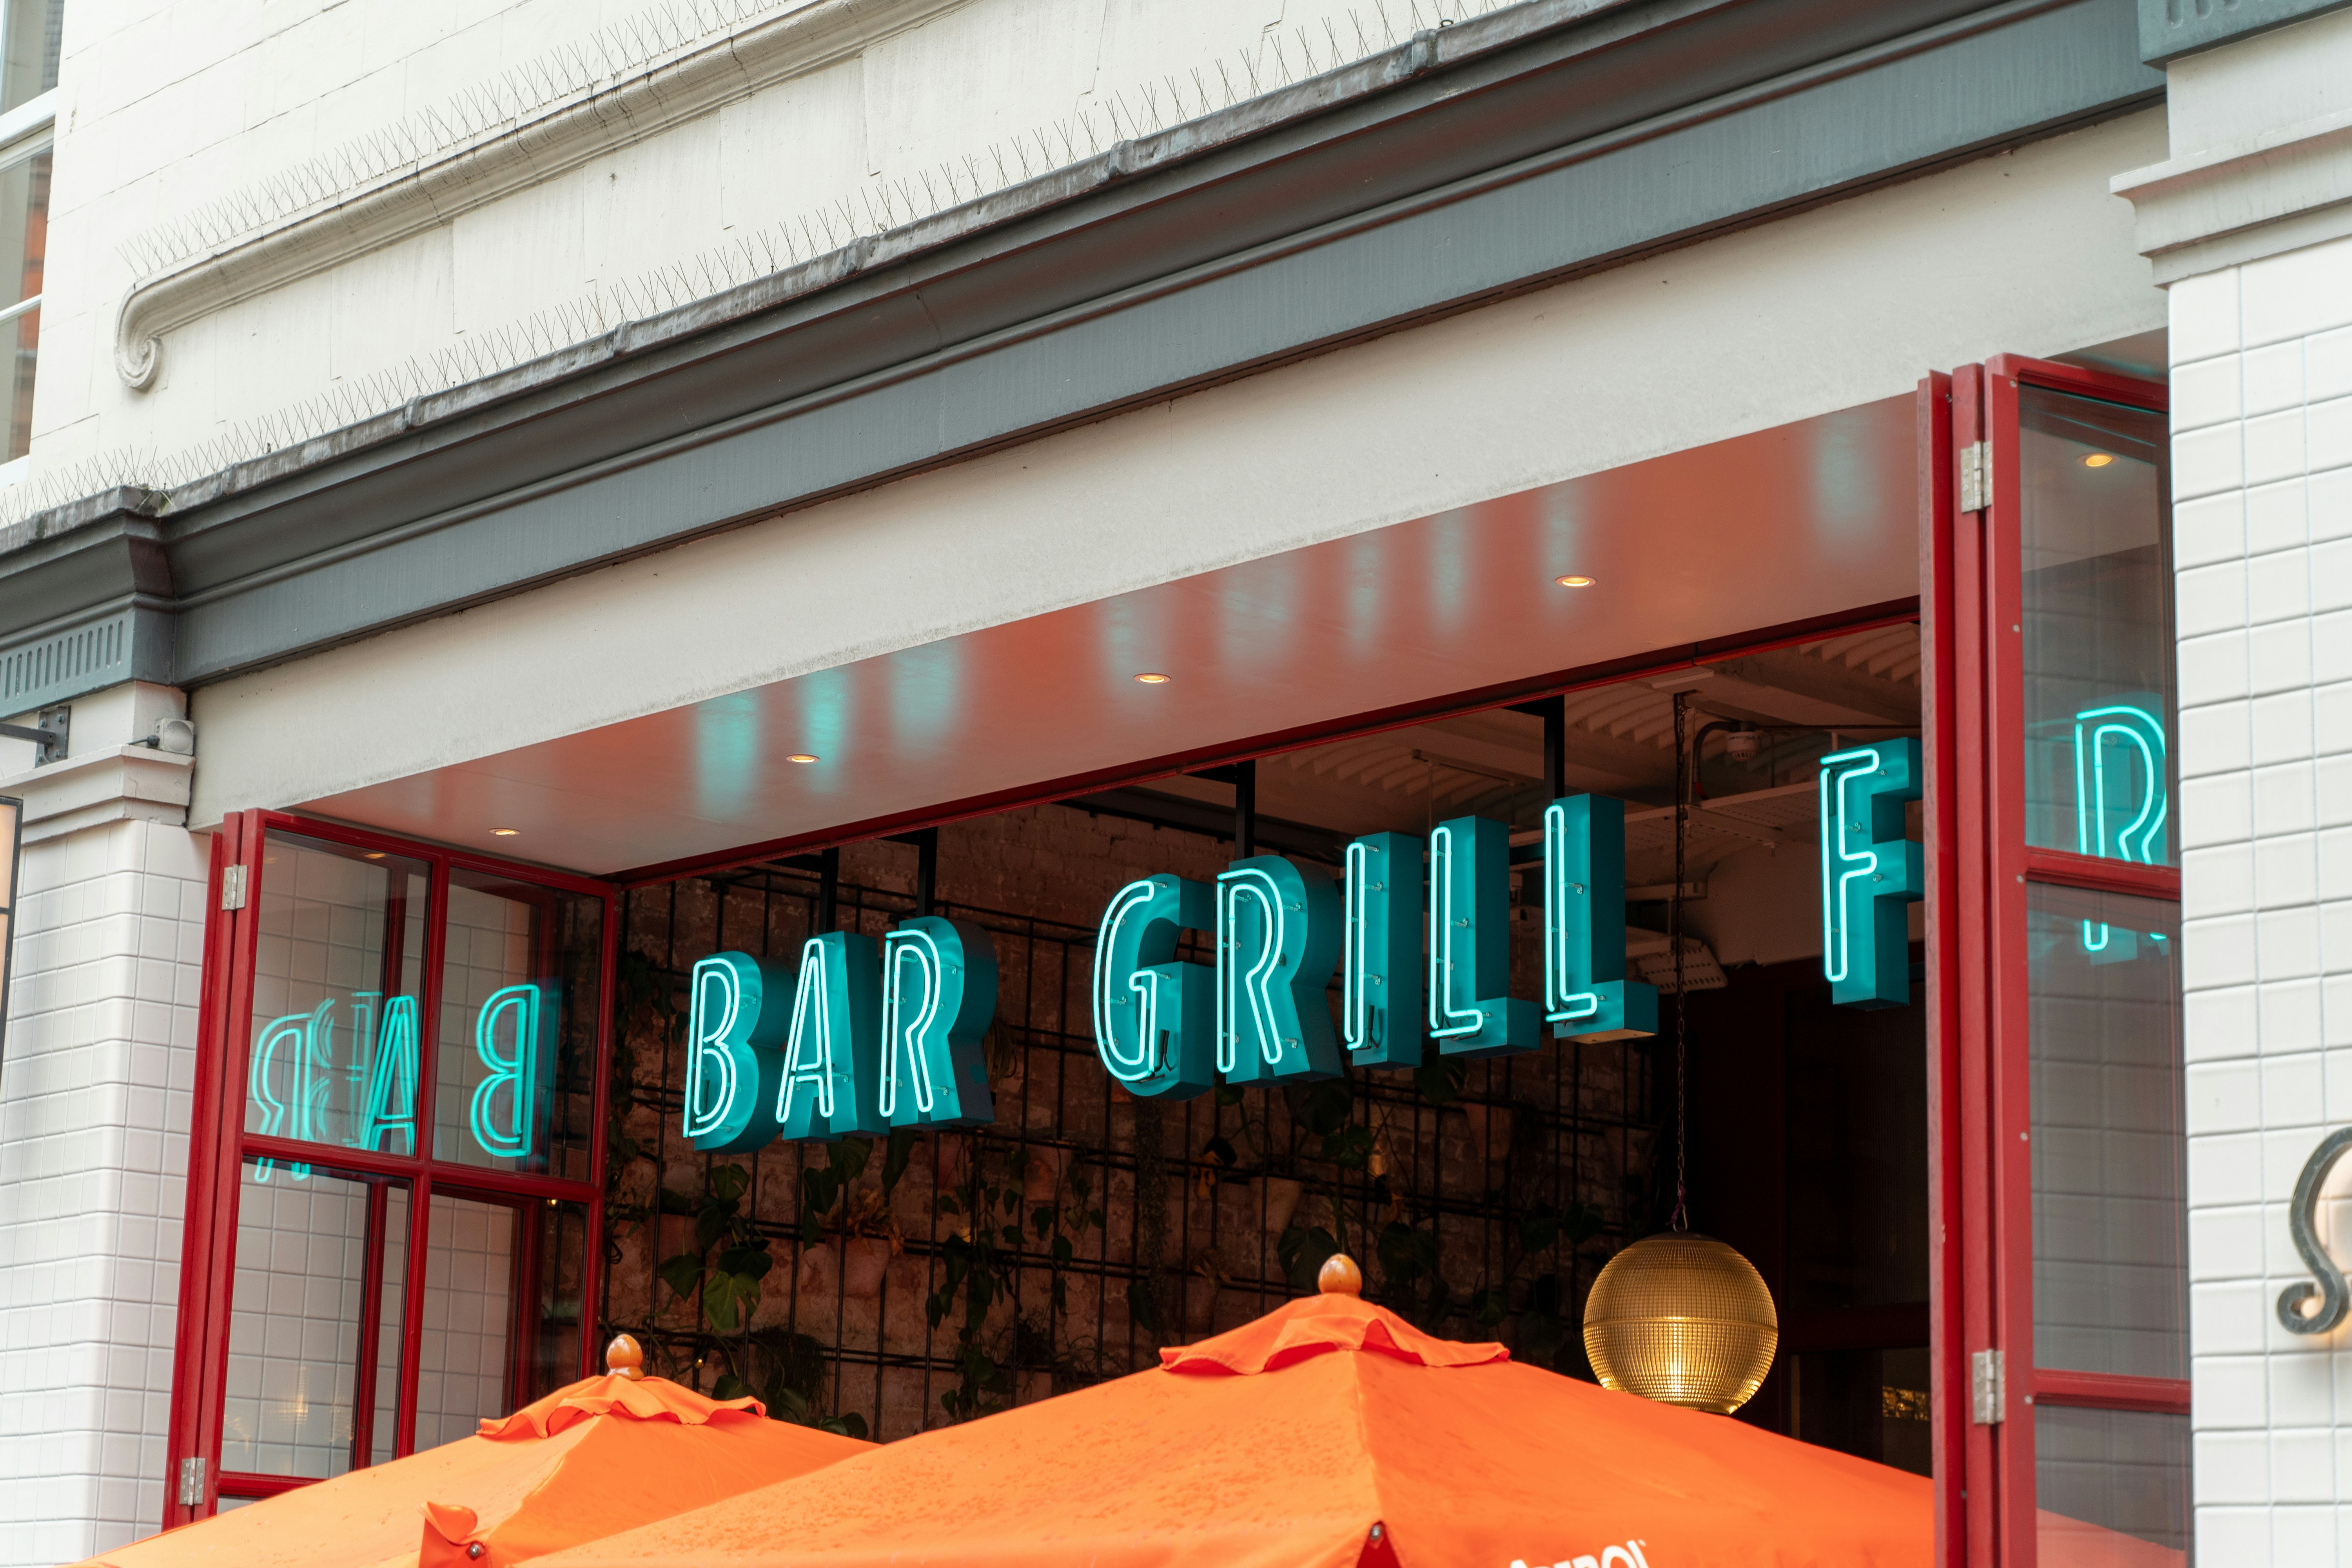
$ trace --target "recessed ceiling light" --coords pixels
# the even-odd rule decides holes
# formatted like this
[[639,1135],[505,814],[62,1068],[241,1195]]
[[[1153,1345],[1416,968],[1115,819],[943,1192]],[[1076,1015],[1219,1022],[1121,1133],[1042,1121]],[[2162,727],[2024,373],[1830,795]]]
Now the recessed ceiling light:
[[493,836],[499,837],[512,837],[518,835],[519,830],[509,827],[500,827],[492,829]]
[[1579,574],[1568,574],[1557,577],[1555,581],[1558,585],[1572,588],[1582,588],[1593,585],[1595,580],[1590,576]]
[[386,852],[380,851],[364,852],[362,858],[371,860],[380,860],[385,858]]
[[2081,460],[2084,466],[2095,468],[2109,466],[2116,459],[2112,454],[2102,452],[2094,452],[2084,456]]
[[793,753],[784,758],[787,762],[797,764],[812,764],[821,760],[817,755],[810,753]]
[[1135,675],[1133,679],[1139,683],[1153,685],[1168,683],[1171,679],[1168,674],[1158,672],[1142,672]]

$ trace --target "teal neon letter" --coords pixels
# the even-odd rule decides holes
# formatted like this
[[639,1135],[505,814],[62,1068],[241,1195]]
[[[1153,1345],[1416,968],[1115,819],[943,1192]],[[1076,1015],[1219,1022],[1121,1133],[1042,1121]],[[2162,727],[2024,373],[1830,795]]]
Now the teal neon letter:
[[1429,1031],[1445,1055],[1479,1057],[1524,1052],[1536,1047],[1539,1012],[1538,1005],[1508,997],[1508,828],[1501,822],[1465,816],[1438,826],[1430,837],[1431,933],[1429,944]]
[[724,952],[704,958],[694,966],[689,982],[689,1016],[684,1094],[683,1136],[703,1152],[751,1152],[767,1145],[778,1132],[773,1109],[782,1082],[783,1047],[790,1031],[789,1001],[794,989],[792,971],[740,952]]
[[992,1121],[992,1103],[981,1049],[982,1038],[994,1016],[999,975],[990,937],[982,929],[935,917],[918,917],[902,921],[883,939],[882,1060],[878,1111],[890,1126],[984,1125]]
[[1327,876],[1304,872],[1283,857],[1268,855],[1234,861],[1217,879],[1216,1012],[1216,1067],[1229,1083],[1313,1079],[1338,1076],[1340,1063],[1325,995],[1339,950],[1339,907],[1336,889]]
[[1580,795],[1552,801],[1544,815],[1545,1014],[1557,1037],[1612,1041],[1655,1035],[1658,994],[1653,986],[1625,980],[1623,805],[1614,798]]
[[[532,1155],[550,1109],[554,1051],[550,1048],[558,1005],[556,982],[511,984],[491,994],[478,1012],[474,1034],[476,1054],[488,1071],[476,1088],[469,1105],[470,1128],[477,1144],[491,1156],[527,1159]],[[495,1111],[501,1090],[506,1094],[506,1115],[501,1119]]]
[[1213,930],[1216,918],[1217,892],[1211,885],[1162,873],[1130,883],[1113,896],[1099,924],[1091,990],[1093,1022],[1098,1056],[1110,1076],[1136,1095],[1189,1100],[1214,1086],[1214,973],[1209,965],[1172,961],[1182,930]]
[[775,1119],[785,1140],[834,1142],[845,1134],[875,1136],[889,1131],[879,1107],[879,976],[876,942],[861,933],[835,931],[810,938],[803,945]]
[[407,1154],[416,1153],[415,1096],[419,1054],[417,998],[399,994],[385,1001],[366,1076],[358,1147],[381,1153],[384,1136],[396,1132],[407,1139]]
[[1926,893],[1922,846],[1905,838],[1905,805],[1922,795],[1918,742],[1906,738],[1840,752],[1822,758],[1819,774],[1824,967],[1835,1004],[1868,1008],[1907,1005],[1910,998],[1907,905]]
[[[2167,738],[2159,717],[2161,703],[2153,694],[2133,693],[2078,712],[2074,729],[2079,850],[2083,855],[2157,864],[2166,852],[2163,832],[2168,813]],[[2138,956],[2137,933],[2112,931],[2104,922],[2082,921],[2083,944],[2095,963],[2127,962]]]
[[1357,1066],[1417,1068],[1423,1057],[1421,935],[1424,879],[1422,848],[1409,835],[1384,833],[1357,838],[1349,845],[1345,858],[1341,1026],[1349,1060]]

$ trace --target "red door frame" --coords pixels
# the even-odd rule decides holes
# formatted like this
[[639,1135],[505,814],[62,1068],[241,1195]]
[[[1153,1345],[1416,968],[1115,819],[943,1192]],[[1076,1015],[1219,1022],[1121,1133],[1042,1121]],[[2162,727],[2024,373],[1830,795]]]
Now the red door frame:
[[[2026,924],[2029,885],[2045,883],[2179,900],[2179,871],[2025,847],[2019,388],[2038,386],[2163,413],[2165,385],[2018,356],[2000,356],[1920,384],[1924,701],[1932,847],[1928,859],[1932,1219],[1931,1260],[1937,1561],[1947,1568],[2033,1568],[2037,1557],[2033,1415],[2035,1402],[2187,1414],[2188,1382],[2047,1371],[2034,1367]],[[1973,1371],[1979,1352],[1999,1352],[2002,1373],[1997,1421],[1974,1419]],[[1960,458],[1979,442],[1990,459],[1979,507],[1961,510]]]
[[[214,836],[172,1404],[164,1529],[212,1514],[222,1493],[263,1497],[305,1483],[294,1478],[219,1473],[241,1166],[248,1154],[318,1163],[404,1183],[409,1195],[407,1258],[403,1278],[402,1393],[395,1405],[394,1455],[414,1451],[415,1373],[420,1348],[431,1196],[436,1185],[513,1205],[527,1217],[535,1199],[580,1203],[587,1214],[583,1304],[598,1297],[603,1263],[603,1186],[619,918],[618,889],[605,882],[281,813],[249,811],[230,815]],[[407,1156],[333,1147],[322,1163],[320,1145],[245,1132],[241,1088],[247,1079],[264,851],[271,829],[420,860],[429,868],[425,946],[421,960],[416,1146]],[[593,897],[603,904],[588,1161],[589,1181],[479,1169],[431,1159],[440,984],[450,873],[462,869]],[[180,1502],[181,1467],[191,1458],[205,1461],[201,1501]],[[235,911],[222,908],[231,869],[242,868],[246,897]],[[375,1340],[362,1328],[362,1379],[373,1390]],[[580,1352],[582,1376],[593,1371],[593,1334],[583,1321]],[[368,1273],[382,1277],[372,1251]],[[373,1422],[372,1400],[359,1427]]]

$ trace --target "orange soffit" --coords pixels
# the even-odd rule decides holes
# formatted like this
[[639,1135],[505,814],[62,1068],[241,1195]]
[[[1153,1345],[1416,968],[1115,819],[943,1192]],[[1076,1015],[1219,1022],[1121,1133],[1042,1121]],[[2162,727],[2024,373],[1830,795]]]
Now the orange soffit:
[[1722,1417],[1657,1405],[1507,1360],[1500,1346],[1461,1344],[1430,1336],[1379,1306],[1328,1296],[1289,1304],[1237,1331],[1164,1354],[1165,1366],[870,1450],[841,1464],[546,1558],[537,1568],[620,1568],[625,1565],[803,1568],[1506,1568],[1590,1561],[1614,1568],[1931,1568],[1932,1491],[1926,1479],[1769,1434]]

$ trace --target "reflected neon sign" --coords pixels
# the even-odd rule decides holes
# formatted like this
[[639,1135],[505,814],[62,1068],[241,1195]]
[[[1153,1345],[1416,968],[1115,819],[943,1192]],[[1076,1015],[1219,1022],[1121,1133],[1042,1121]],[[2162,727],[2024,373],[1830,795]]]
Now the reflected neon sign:
[[[2165,829],[2168,816],[2167,740],[2159,699],[2148,693],[2133,693],[2083,710],[2075,715],[2073,732],[2078,854],[2152,865],[2166,858]],[[2086,919],[2080,923],[2083,946],[2095,963],[2127,963],[2138,957],[2140,934]]]

